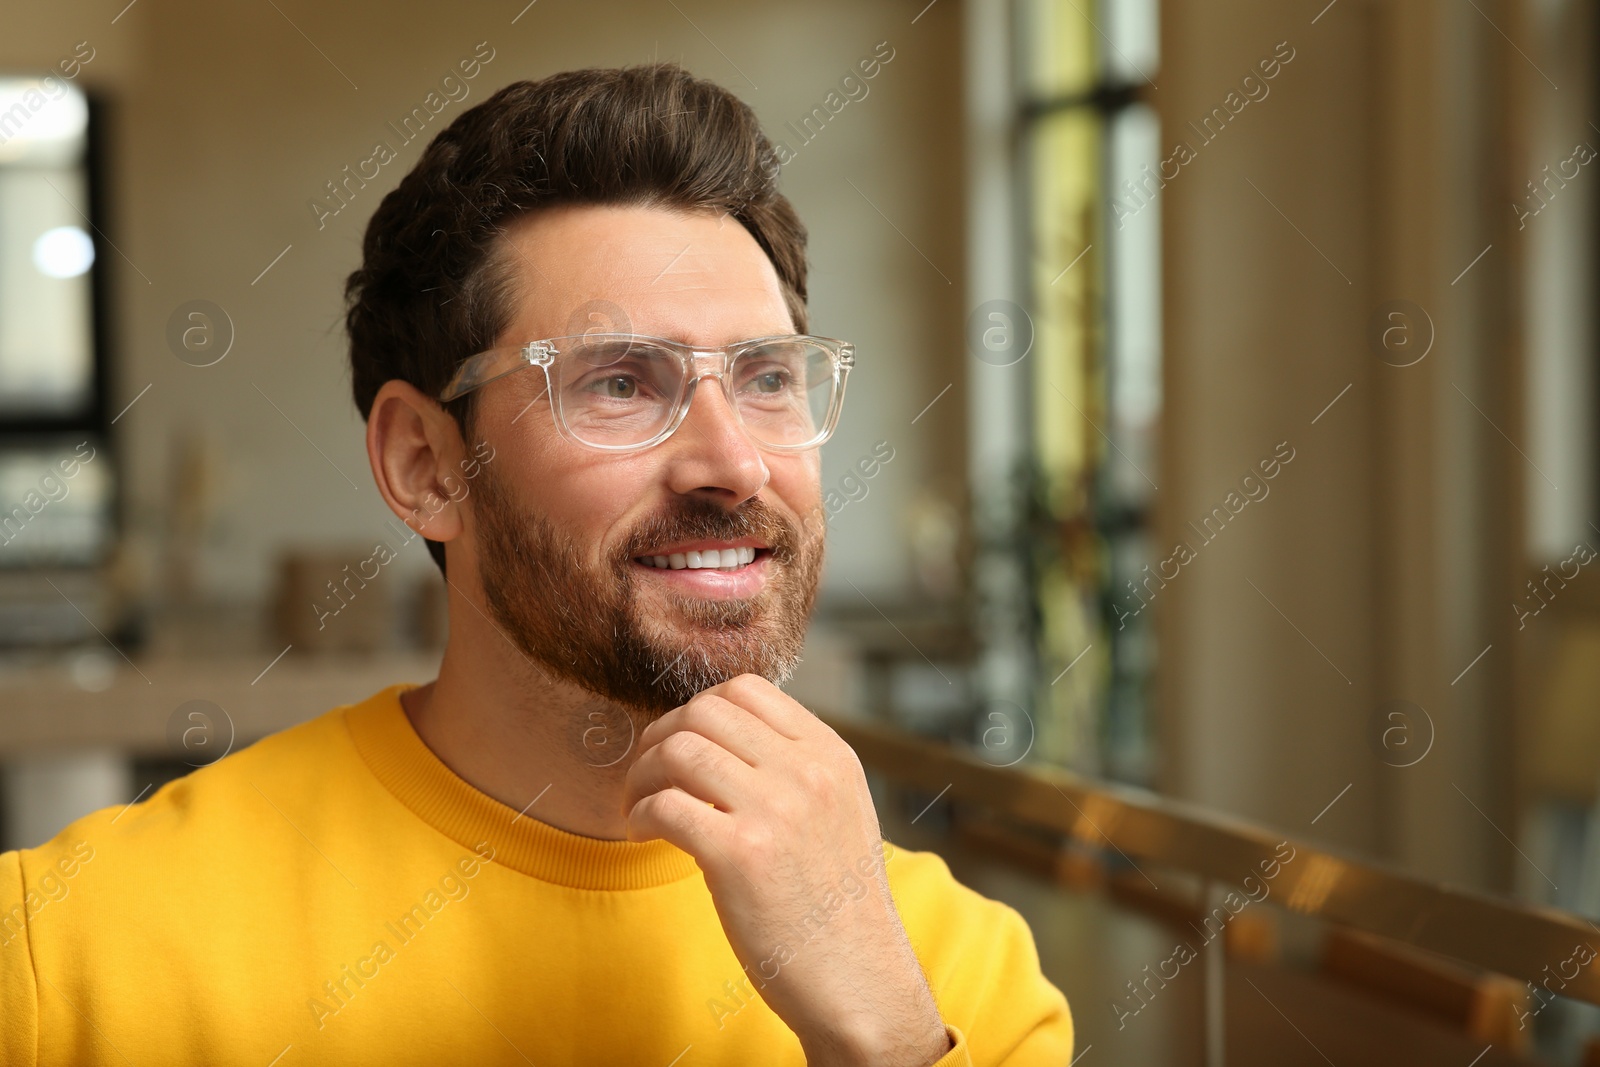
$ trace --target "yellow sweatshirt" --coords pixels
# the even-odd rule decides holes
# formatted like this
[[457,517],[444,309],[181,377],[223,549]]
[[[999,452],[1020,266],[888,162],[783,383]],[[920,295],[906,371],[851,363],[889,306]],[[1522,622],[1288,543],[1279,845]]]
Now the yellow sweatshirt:
[[[265,740],[162,788],[141,803],[87,815],[41,848],[0,854],[0,1064],[241,1064],[282,1067],[310,1064],[642,1064],[650,1067],[803,1063],[799,1040],[765,1004],[726,940],[701,873],[690,855],[665,842],[608,841],[572,835],[510,809],[459,779],[416,736],[398,698],[410,685],[397,685]],[[885,847],[892,892],[955,1046],[938,1064],[1065,1065],[1074,1032],[1064,996],[1042,976],[1030,931],[1017,913],[958,884],[937,855]]]

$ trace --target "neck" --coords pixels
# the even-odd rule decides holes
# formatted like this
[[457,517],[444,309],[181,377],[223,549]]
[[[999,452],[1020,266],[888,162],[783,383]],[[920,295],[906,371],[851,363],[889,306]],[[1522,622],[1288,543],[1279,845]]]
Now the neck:
[[420,738],[446,766],[470,785],[516,811],[571,833],[607,840],[626,840],[622,798],[626,773],[638,755],[633,742],[643,725],[619,706],[554,677],[524,656],[508,637],[486,619],[470,611],[452,612],[451,631],[437,681],[402,694],[402,706]]

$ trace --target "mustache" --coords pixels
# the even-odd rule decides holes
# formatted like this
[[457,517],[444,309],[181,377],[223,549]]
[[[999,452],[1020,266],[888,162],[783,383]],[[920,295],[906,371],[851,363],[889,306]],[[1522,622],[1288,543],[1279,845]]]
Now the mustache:
[[705,539],[731,541],[743,538],[757,538],[768,546],[776,564],[792,564],[799,552],[799,537],[793,523],[772,506],[753,496],[732,510],[705,499],[687,498],[641,521],[628,538],[616,563],[618,569],[625,569],[631,560],[659,546],[684,541]]

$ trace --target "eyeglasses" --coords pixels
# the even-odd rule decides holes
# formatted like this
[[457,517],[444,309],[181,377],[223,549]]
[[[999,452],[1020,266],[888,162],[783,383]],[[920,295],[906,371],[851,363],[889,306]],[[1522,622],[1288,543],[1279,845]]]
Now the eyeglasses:
[[546,339],[484,351],[465,359],[438,399],[452,401],[498,378],[533,365],[542,369],[557,429],[568,438],[589,447],[614,452],[641,450],[663,442],[683,422],[700,379],[717,377],[741,425],[760,446],[775,451],[799,451],[819,446],[831,435],[841,411],[847,376],[854,363],[854,345],[837,339],[799,335],[762,337],[719,348],[703,349],[665,339],[630,334],[594,333]]

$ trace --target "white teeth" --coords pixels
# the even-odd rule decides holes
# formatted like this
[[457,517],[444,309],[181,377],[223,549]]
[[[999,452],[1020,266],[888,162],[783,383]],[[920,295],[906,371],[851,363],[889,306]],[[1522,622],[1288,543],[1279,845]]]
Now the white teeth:
[[758,550],[750,546],[730,549],[695,551],[665,555],[648,555],[637,558],[640,563],[662,569],[734,569],[754,563]]

